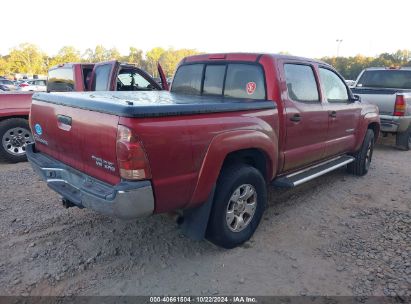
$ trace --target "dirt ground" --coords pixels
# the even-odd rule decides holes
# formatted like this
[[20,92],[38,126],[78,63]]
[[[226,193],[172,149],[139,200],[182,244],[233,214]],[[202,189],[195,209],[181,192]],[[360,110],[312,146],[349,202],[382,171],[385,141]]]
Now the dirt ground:
[[362,178],[349,175],[342,169],[290,190],[270,189],[269,206],[254,237],[241,247],[231,250],[223,250],[205,241],[193,241],[185,237],[170,217],[163,215],[132,221],[123,221],[106,217],[89,210],[62,207],[58,195],[49,189],[33,172],[28,163],[0,164],[0,295],[233,295],[397,295],[401,297],[411,295],[411,153],[397,150],[385,139],[377,145],[369,174]]

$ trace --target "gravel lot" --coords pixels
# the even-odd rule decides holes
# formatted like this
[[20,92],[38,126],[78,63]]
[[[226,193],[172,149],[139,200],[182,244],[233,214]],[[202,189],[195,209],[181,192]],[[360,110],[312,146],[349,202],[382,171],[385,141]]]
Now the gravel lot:
[[360,178],[349,175],[340,170],[291,190],[271,189],[269,207],[254,237],[242,247],[227,251],[216,247],[205,241],[199,242],[186,239],[170,217],[162,215],[130,222],[109,218],[87,210],[74,208],[64,209],[61,205],[58,196],[36,177],[28,163],[13,165],[0,163],[0,295],[9,295],[222,295],[231,294],[254,295],[387,295],[403,297],[411,294],[411,152],[399,151],[392,147],[392,142],[384,139],[376,148],[371,169],[367,176]]

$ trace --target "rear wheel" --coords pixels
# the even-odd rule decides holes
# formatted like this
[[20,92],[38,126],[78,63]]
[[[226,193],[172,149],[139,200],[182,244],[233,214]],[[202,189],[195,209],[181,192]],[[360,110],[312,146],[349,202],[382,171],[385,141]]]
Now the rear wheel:
[[373,154],[374,142],[374,133],[372,129],[368,129],[365,136],[364,140],[360,149],[354,156],[355,158],[354,162],[347,165],[347,171],[355,175],[362,176],[366,174],[369,170]]
[[3,160],[14,163],[26,160],[26,145],[34,141],[30,130],[29,125],[27,120],[22,118],[10,118],[12,119],[7,119],[0,122],[0,138],[1,142],[0,149],[0,159]]
[[411,124],[406,131],[398,133],[396,137],[396,145],[400,148],[407,151],[410,150],[411,144]]
[[228,249],[233,248],[247,241],[254,233],[260,221],[266,205],[267,195],[266,184],[262,175],[256,168],[242,164],[238,164],[224,168],[218,180],[217,186],[213,202],[213,206],[210,217],[207,229],[207,239],[217,245]]

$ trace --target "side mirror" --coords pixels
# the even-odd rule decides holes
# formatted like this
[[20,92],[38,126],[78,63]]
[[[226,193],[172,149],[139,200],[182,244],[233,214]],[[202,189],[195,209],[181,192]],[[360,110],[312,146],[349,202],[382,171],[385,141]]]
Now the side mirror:
[[358,95],[354,94],[352,100],[354,102],[358,102],[356,101],[361,102],[361,97]]

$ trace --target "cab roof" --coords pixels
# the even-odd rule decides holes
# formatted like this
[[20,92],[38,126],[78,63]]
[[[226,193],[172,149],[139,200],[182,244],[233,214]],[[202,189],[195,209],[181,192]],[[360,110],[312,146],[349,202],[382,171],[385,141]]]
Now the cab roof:
[[269,56],[275,59],[296,60],[316,63],[323,64],[329,66],[329,64],[319,60],[308,58],[296,56],[279,54],[261,53],[211,53],[207,54],[204,54],[189,56],[183,59],[183,63],[211,61],[225,60],[228,61],[244,61],[255,62],[259,60],[263,56]]

